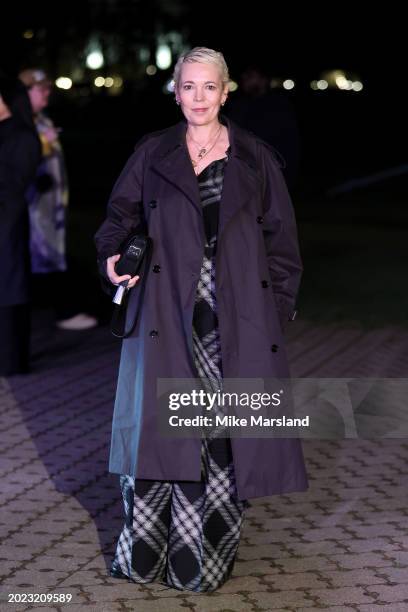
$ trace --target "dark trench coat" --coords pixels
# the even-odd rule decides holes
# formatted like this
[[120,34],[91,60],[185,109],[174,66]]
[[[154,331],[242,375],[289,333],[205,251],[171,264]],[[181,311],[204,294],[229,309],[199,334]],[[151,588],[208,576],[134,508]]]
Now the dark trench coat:
[[[185,140],[186,122],[182,121],[175,126],[145,136],[136,146],[114,187],[107,208],[107,217],[95,235],[99,264],[118,252],[119,246],[144,221],[155,244],[139,322],[132,336],[123,340],[113,418],[109,470],[114,473],[132,475],[137,478],[161,480],[201,480],[201,438],[166,438],[159,434],[156,418],[156,378],[191,378],[195,376],[192,353],[192,321],[196,290],[201,268],[205,239],[198,183],[191,164]],[[289,377],[283,327],[294,315],[295,301],[302,271],[294,213],[277,159],[270,147],[226,118],[220,118],[228,127],[231,150],[225,172],[219,216],[216,269],[216,289],[223,372],[224,378],[260,378]],[[306,490],[307,480],[300,439],[231,438],[239,500]],[[138,300],[137,284],[129,299],[128,318],[132,315]]]

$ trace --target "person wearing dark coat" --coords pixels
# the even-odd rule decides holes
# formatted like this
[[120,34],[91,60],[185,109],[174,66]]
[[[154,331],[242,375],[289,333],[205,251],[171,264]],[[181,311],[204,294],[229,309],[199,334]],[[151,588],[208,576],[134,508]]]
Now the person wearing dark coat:
[[248,65],[241,75],[240,87],[229,102],[226,115],[240,126],[253,133],[271,145],[279,152],[283,161],[282,171],[290,192],[294,189],[298,177],[301,151],[300,134],[294,106],[282,91],[270,87],[270,77],[268,69],[258,64]]
[[29,369],[30,315],[29,303],[30,299],[30,269],[28,204],[25,197],[25,191],[35,175],[41,156],[40,144],[33,121],[30,102],[24,86],[16,79],[1,77],[0,82],[0,375],[5,376],[26,373]]
[[222,436],[217,429],[202,437],[175,437],[161,435],[158,425],[159,409],[156,386],[160,379],[193,379],[202,381],[205,388],[221,389],[224,379],[289,377],[283,329],[295,317],[295,303],[302,270],[294,212],[277,159],[270,147],[219,113],[227,98],[229,75],[222,53],[198,46],[179,58],[174,70],[175,96],[184,116],[178,124],[140,139],[117,181],[108,202],[106,218],[95,235],[99,268],[112,294],[120,283],[128,282],[127,329],[135,314],[142,291],[138,276],[118,275],[115,271],[122,243],[133,233],[147,230],[154,246],[137,324],[128,337],[123,339],[113,418],[109,471],[119,474],[126,518],[110,571],[112,575],[139,583],[157,581],[177,589],[201,592],[217,590],[230,576],[234,566],[245,511],[251,498],[306,490],[308,485],[300,440]]

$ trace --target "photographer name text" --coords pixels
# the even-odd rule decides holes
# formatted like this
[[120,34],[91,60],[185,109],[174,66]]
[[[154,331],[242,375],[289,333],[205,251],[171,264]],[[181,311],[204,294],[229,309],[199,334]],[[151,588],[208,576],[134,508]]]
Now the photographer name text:
[[292,418],[284,416],[277,418],[269,418],[258,415],[251,415],[250,418],[242,417],[240,418],[232,415],[211,417],[207,416],[199,415],[192,417],[181,417],[177,415],[173,415],[169,417],[169,425],[173,427],[213,427],[214,425],[217,427],[303,427],[309,427],[309,415],[302,418]]

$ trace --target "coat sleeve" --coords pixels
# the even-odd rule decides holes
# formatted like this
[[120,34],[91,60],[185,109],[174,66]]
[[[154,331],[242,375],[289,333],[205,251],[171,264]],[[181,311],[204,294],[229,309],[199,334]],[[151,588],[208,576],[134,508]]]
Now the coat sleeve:
[[299,249],[297,229],[294,211],[285,181],[278,162],[272,149],[262,141],[258,141],[261,162],[263,209],[263,230],[265,246],[270,276],[282,329],[286,326],[287,322],[294,319],[296,315],[295,305],[303,268]]
[[147,137],[143,137],[137,144],[133,153],[128,160],[114,186],[107,204],[106,217],[94,236],[97,253],[97,260],[98,270],[101,277],[102,287],[106,293],[111,293],[113,286],[106,275],[106,261],[108,257],[119,253],[121,245],[131,233],[141,231],[144,223],[143,204],[143,180],[146,152],[145,142]]

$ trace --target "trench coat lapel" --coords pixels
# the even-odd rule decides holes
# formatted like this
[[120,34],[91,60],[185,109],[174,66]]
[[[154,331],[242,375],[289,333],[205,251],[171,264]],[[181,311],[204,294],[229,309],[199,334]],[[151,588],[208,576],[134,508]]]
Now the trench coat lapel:
[[[260,179],[256,166],[256,156],[249,139],[245,137],[245,132],[222,114],[219,119],[227,128],[229,133],[230,147],[229,158],[225,172],[220,207],[219,230],[219,239],[229,221],[251,197],[258,187]],[[168,130],[157,150],[152,165],[153,170],[185,194],[201,216],[202,212],[198,182],[191,163],[185,138],[187,123],[183,120]]]
[[152,169],[175,187],[183,192],[201,215],[201,207],[200,196],[197,179],[192,166],[186,143],[185,136],[187,125],[185,121],[182,121],[168,130],[155,155],[155,159],[152,164]]

